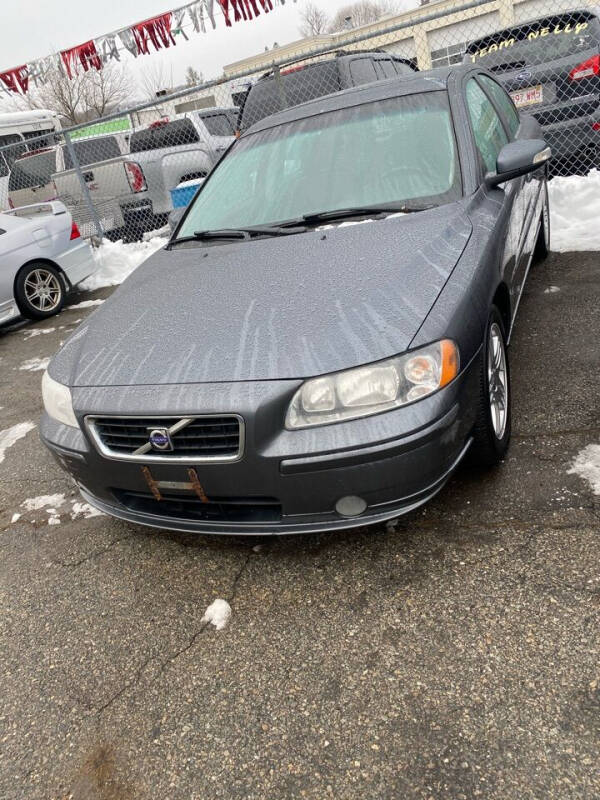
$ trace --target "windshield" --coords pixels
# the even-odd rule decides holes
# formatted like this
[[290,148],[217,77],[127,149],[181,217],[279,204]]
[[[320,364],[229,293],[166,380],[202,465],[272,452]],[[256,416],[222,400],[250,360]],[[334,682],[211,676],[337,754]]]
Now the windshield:
[[508,71],[541,64],[593,48],[597,48],[600,41],[600,25],[594,17],[581,14],[569,14],[538,21],[510,30],[505,31],[477,42],[469,47],[465,60],[476,63],[497,72]]
[[306,214],[347,208],[406,203],[428,205],[448,202],[460,196],[460,176],[451,116],[445,92],[436,91],[394,98],[321,114],[262,131],[241,139],[213,172],[196,198],[178,234],[180,238],[201,231],[262,225],[300,218]]

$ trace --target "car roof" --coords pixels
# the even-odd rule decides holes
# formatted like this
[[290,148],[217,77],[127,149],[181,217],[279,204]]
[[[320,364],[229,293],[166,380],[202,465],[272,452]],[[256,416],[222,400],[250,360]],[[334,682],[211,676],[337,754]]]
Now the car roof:
[[242,134],[242,138],[260,131],[323,113],[398,96],[447,89],[448,81],[451,75],[465,73],[474,69],[473,64],[458,64],[396,77],[351,88],[321,97],[276,113],[258,122]]

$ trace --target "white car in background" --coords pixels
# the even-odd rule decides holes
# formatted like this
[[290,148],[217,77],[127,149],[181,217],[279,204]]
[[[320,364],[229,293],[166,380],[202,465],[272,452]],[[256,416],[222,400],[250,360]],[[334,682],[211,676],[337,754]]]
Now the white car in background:
[[90,245],[82,238],[76,224],[64,204],[58,200],[18,208],[0,214],[0,324],[22,315],[31,319],[44,319],[60,311],[71,288],[93,273],[96,268]]

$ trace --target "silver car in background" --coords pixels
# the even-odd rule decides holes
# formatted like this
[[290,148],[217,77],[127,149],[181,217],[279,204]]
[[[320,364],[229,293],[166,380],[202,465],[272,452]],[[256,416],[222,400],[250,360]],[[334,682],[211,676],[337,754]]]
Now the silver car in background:
[[71,215],[63,203],[58,200],[23,207],[0,213],[0,325],[21,315],[31,319],[44,319],[60,311],[71,288],[93,273],[96,268],[90,245],[81,237],[79,230]]

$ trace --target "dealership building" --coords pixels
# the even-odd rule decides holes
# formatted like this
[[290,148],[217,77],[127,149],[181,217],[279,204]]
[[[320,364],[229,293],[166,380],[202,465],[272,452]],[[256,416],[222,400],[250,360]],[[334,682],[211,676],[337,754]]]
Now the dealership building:
[[[513,25],[564,11],[592,7],[596,3],[583,1],[576,3],[559,0],[493,0],[489,2],[461,2],[457,0],[441,0],[437,2],[422,0],[422,6],[399,15],[387,16],[376,23],[335,34],[312,37],[270,50],[226,66],[224,70],[226,76],[233,79],[237,74],[250,72],[260,74],[269,69],[274,60],[297,60],[317,49],[325,48],[362,49],[382,48],[403,57],[413,59],[421,70],[461,62],[469,41]],[[347,44],[348,37],[364,37],[368,42]]]

